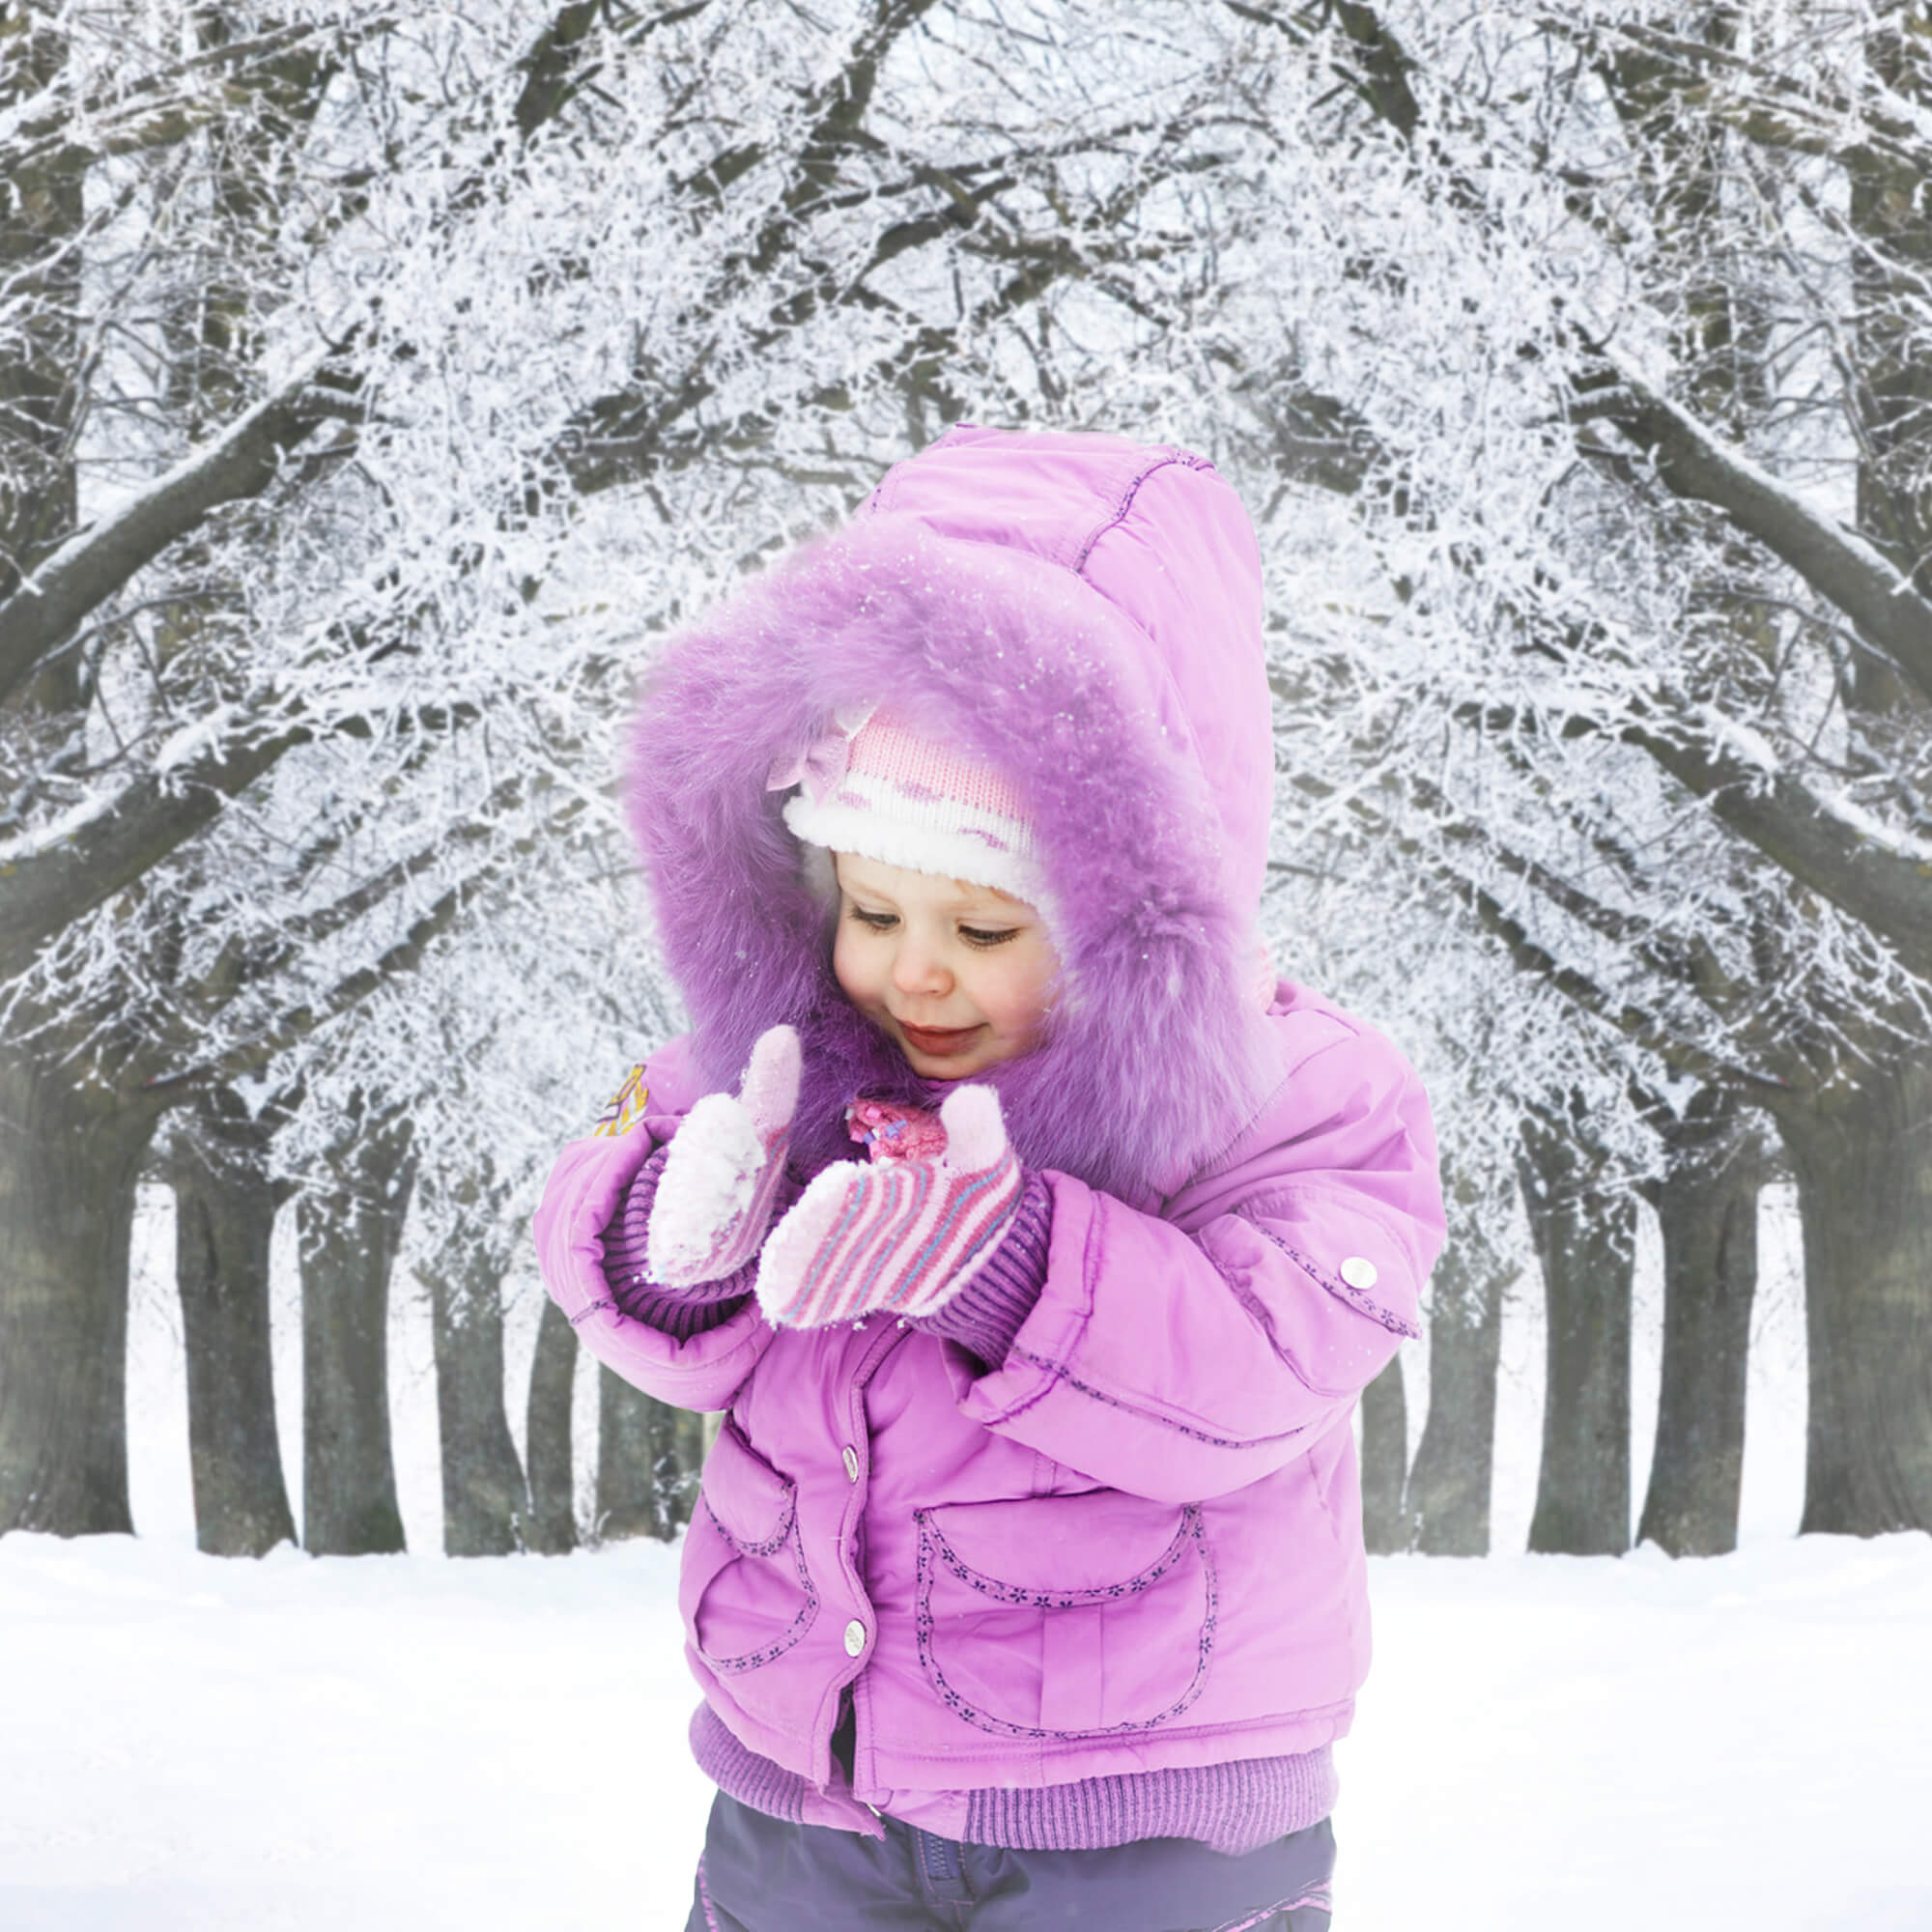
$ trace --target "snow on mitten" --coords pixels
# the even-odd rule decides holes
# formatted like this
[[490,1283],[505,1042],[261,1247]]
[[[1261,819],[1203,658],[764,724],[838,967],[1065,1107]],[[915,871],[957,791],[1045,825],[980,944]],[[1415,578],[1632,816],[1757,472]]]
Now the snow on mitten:
[[880,1312],[909,1317],[930,1313],[951,1298],[993,1254],[1012,1222],[1022,1188],[1022,1169],[1008,1144],[996,1093],[989,1087],[966,1084],[950,1093],[939,1111],[946,1148],[939,1157],[832,1165],[816,1177],[764,1243],[755,1288],[766,1317],[776,1324],[813,1328]]
[[646,1265],[651,1279],[668,1288],[687,1287],[724,1278],[752,1258],[763,1237],[785,1161],[800,1075],[800,1040],[791,1026],[767,1029],[754,1044],[737,1094],[710,1094],[696,1101],[670,1142],[651,1208],[646,1236]]

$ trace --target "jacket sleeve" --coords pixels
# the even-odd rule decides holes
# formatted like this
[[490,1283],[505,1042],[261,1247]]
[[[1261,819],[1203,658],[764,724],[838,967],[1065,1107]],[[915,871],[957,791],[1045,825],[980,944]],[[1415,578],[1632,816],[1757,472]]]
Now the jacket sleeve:
[[1349,1417],[1359,1393],[1419,1326],[1420,1293],[1442,1243],[1443,1221],[1435,1141],[1419,1080],[1386,1037],[1324,1014],[1309,1017],[1321,1041],[1299,1062],[1228,1163],[1192,1181],[1158,1214],[1140,1210],[1064,1174],[1048,1175],[1054,1204],[1044,1290],[996,1370],[969,1383],[963,1412],[1101,1484],[1160,1500],[1183,1503],[1227,1492],[1270,1473]]
[[750,1296],[715,1325],[683,1338],[626,1313],[612,1293],[606,1268],[606,1246],[634,1182],[655,1153],[674,1136],[688,1102],[681,1094],[681,1056],[675,1043],[645,1069],[652,1097],[639,1122],[622,1136],[579,1140],[564,1147],[546,1186],[531,1227],[546,1289],[569,1318],[585,1349],[625,1380],[665,1402],[693,1410],[725,1409],[774,1334]]

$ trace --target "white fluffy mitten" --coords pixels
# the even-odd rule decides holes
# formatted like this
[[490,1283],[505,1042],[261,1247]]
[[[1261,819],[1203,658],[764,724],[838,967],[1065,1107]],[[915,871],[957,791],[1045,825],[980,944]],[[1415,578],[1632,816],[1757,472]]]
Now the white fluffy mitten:
[[799,1084],[801,1045],[793,1028],[782,1025],[768,1029],[754,1044],[736,1096],[720,1093],[704,1095],[693,1106],[669,1145],[648,1221],[646,1264],[652,1278],[667,1287],[686,1287],[725,1277],[754,1256],[763,1237],[784,1166]]

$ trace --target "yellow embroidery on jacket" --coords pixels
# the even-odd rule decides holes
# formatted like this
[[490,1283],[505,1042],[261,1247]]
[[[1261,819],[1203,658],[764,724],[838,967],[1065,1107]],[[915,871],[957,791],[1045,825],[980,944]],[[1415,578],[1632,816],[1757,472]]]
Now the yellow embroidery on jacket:
[[643,1116],[648,1098],[648,1091],[644,1083],[645,1065],[639,1064],[632,1066],[622,1086],[604,1110],[592,1131],[594,1137],[619,1137],[629,1132]]

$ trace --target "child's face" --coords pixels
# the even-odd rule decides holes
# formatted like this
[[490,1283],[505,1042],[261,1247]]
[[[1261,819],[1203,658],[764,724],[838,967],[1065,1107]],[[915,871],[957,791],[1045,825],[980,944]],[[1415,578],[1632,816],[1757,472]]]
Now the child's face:
[[926,1079],[958,1080],[1028,1051],[1037,1041],[1052,999],[1060,963],[1037,908],[994,890],[842,853],[834,855],[841,900],[833,961],[836,979],[848,999],[895,1040],[915,1071]]

